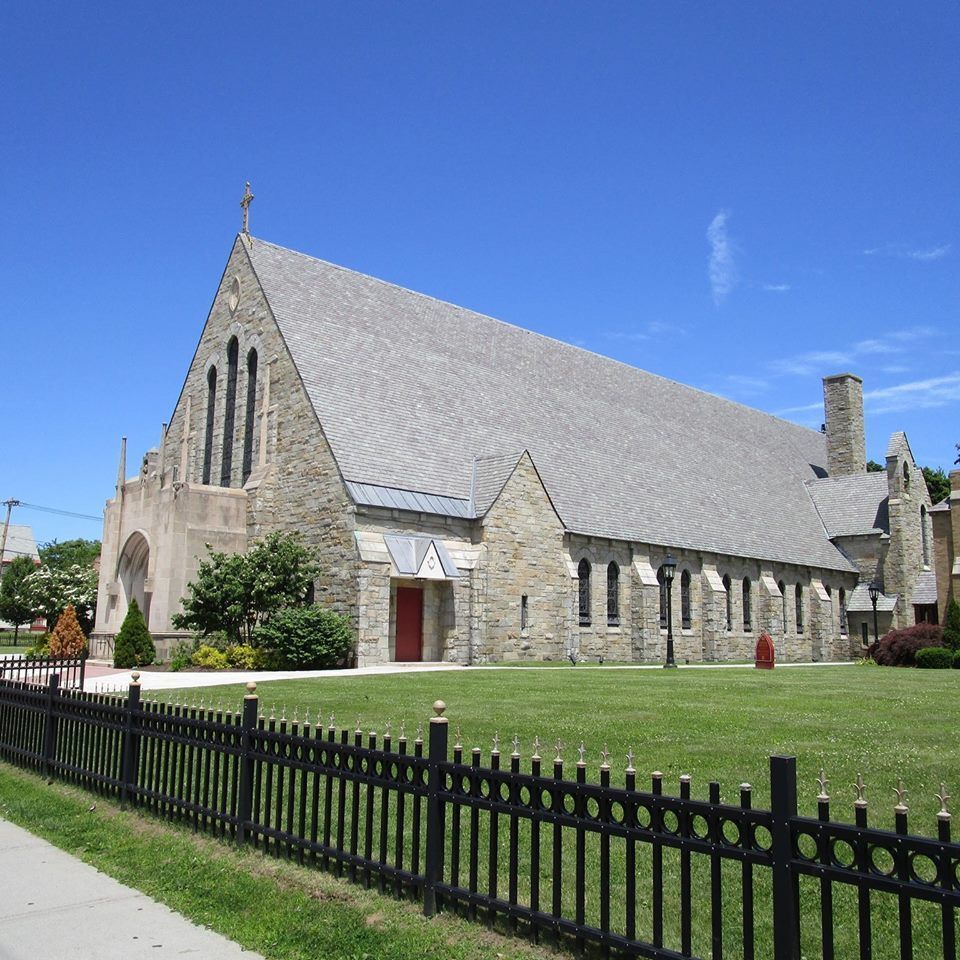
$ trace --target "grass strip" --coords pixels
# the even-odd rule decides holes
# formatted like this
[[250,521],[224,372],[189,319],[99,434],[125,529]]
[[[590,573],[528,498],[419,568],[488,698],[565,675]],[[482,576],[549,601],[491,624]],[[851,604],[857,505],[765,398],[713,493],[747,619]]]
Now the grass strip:
[[533,960],[558,954],[528,945],[445,913],[431,919],[423,917],[417,904],[398,901],[316,871],[262,856],[120,808],[111,802],[58,783],[48,784],[33,774],[0,763],[0,815],[111,876],[153,897],[196,923],[207,927],[272,960],[314,960],[317,956],[337,960],[402,960],[417,958],[444,960]]

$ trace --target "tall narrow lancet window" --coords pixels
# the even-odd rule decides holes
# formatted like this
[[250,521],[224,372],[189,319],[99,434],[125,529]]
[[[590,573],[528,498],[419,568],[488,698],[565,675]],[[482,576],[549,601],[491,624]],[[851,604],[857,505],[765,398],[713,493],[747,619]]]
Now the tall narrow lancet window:
[[839,612],[840,632],[841,636],[846,636],[848,632],[846,604],[846,596],[845,589],[841,587],[838,594],[839,606]]
[[778,582],[778,587],[781,597],[781,620],[783,633],[786,634],[788,627],[787,605],[786,590],[784,582],[782,580]]
[[804,627],[803,604],[803,593],[801,584],[797,584],[795,588],[795,614],[796,630],[797,634],[802,634]]
[[247,358],[247,385],[244,432],[242,471],[242,483],[246,483],[252,471],[253,455],[254,422],[255,416],[258,356],[256,349],[250,349]]
[[202,475],[203,485],[209,485],[211,481],[211,469],[213,445],[213,435],[216,403],[217,381],[217,374],[216,367],[211,367],[207,376],[208,391],[206,417]]
[[667,629],[668,621],[668,605],[666,579],[664,573],[662,565],[657,572],[657,577],[659,585],[659,625],[661,629]]
[[683,570],[681,577],[681,621],[682,629],[690,629],[692,624],[691,605],[691,579],[689,571]]
[[619,568],[615,561],[611,561],[608,566],[607,571],[607,622],[608,626],[620,626],[619,605]]
[[228,344],[227,351],[227,376],[224,417],[224,425],[221,466],[221,486],[227,487],[231,485],[236,407],[236,387],[237,383],[239,346],[236,337],[232,337]]
[[732,632],[733,615],[732,604],[731,581],[729,575],[723,576],[723,585],[725,592],[725,629]]
[[591,601],[590,580],[591,570],[590,563],[584,558],[578,564],[578,597],[579,625],[588,627],[591,623],[590,609]]
[[743,625],[744,631],[749,632],[752,630],[751,592],[751,585],[749,577],[744,577],[742,584],[742,595]]
[[923,564],[926,568],[930,566],[930,554],[928,532],[928,516],[925,506],[921,504],[920,513],[922,556]]

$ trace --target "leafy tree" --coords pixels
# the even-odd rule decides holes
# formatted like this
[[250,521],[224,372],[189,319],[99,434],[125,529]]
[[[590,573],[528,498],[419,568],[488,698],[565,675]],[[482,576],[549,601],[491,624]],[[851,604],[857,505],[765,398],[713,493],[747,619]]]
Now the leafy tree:
[[73,566],[60,570],[42,566],[25,578],[23,585],[24,593],[33,615],[45,618],[48,625],[56,623],[62,611],[69,605],[73,605],[78,620],[85,634],[89,634],[94,622],[98,582],[98,573],[92,567]]
[[943,468],[934,469],[929,467],[923,466],[922,471],[931,500],[932,504],[936,504],[945,499],[950,493],[950,482],[948,477]]
[[49,649],[51,657],[77,657],[87,650],[87,641],[78,621],[76,613],[72,604],[68,604],[58,618],[55,628],[50,636]]
[[78,538],[61,542],[53,540],[42,545],[39,549],[41,563],[48,568],[62,570],[78,565],[82,567],[88,567],[92,566],[101,553],[101,541]]
[[257,626],[266,622],[281,608],[302,605],[319,571],[314,552],[303,544],[299,534],[276,532],[259,541],[245,554],[213,553],[200,563],[196,579],[188,585],[188,596],[182,598],[184,612],[170,618],[177,629],[191,629],[205,636],[214,631],[223,631],[235,641],[251,644]]
[[126,615],[115,640],[114,655],[114,668],[129,668],[151,663],[156,655],[155,647],[136,599],[132,598]]
[[0,619],[13,624],[15,629],[15,637],[18,636],[19,626],[32,620],[33,610],[24,590],[24,580],[37,569],[32,557],[18,556],[9,564],[0,581]]
[[955,597],[949,601],[946,610],[943,631],[943,639],[944,645],[955,651],[960,651],[960,606]]
[[886,468],[882,465],[871,459],[867,461],[866,468],[867,472],[883,472]]

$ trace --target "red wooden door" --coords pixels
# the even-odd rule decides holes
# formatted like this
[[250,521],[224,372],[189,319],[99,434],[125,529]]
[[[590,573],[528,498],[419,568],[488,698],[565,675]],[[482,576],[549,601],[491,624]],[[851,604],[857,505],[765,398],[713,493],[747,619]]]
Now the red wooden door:
[[422,661],[423,590],[415,588],[398,587],[396,598],[396,634],[395,661]]

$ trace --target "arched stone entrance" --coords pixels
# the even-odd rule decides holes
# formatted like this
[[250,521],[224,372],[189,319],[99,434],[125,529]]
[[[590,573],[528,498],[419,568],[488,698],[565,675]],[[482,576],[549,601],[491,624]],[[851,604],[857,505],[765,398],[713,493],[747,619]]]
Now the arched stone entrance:
[[134,532],[128,539],[120,555],[117,578],[122,588],[123,602],[122,616],[125,616],[131,600],[135,598],[149,628],[149,609],[151,592],[146,589],[150,552],[148,541],[142,533]]

